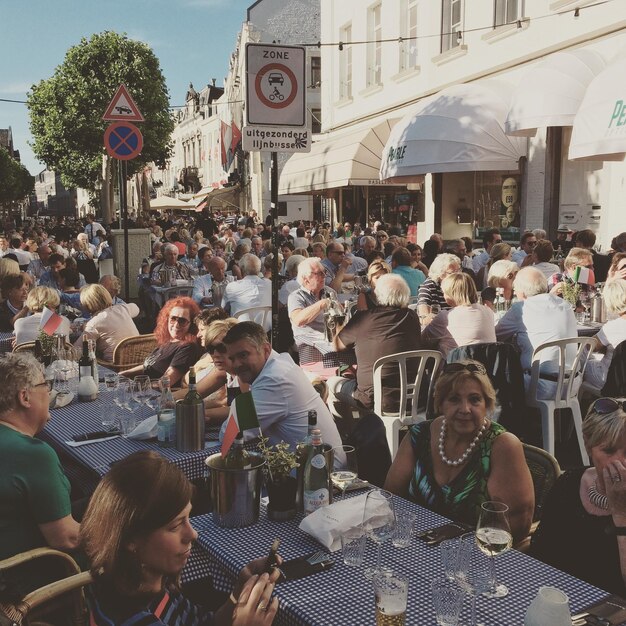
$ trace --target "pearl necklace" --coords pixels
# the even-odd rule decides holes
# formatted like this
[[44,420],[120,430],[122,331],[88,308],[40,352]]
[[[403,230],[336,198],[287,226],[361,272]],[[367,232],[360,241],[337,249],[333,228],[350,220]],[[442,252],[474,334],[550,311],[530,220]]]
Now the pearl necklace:
[[600,493],[597,488],[597,481],[594,481],[594,484],[591,485],[588,490],[588,496],[591,503],[598,508],[604,510],[609,510],[608,500],[607,496]]
[[446,465],[456,467],[465,462],[472,452],[483,435],[487,427],[487,422],[485,419],[482,426],[476,436],[462,455],[457,460],[449,460],[445,454],[444,447],[446,428],[446,421],[443,419],[438,441],[438,450],[441,459]]

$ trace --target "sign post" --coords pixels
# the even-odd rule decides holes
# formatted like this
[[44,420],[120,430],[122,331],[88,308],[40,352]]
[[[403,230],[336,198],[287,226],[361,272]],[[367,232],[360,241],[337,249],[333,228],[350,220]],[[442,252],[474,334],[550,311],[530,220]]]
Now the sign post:
[[273,258],[272,273],[272,344],[275,350],[278,346],[278,252],[279,248],[278,219],[278,165],[277,152],[309,152],[311,148],[311,130],[307,127],[305,66],[306,52],[304,47],[249,43],[246,46],[246,123],[242,130],[242,148],[247,151],[263,151],[271,153],[271,210]]
[[118,160],[118,171],[120,194],[120,212],[124,233],[124,257],[125,299],[129,301],[129,285],[130,281],[129,262],[128,213],[126,190],[127,167],[126,161],[134,159],[140,154],[143,147],[143,136],[139,129],[131,121],[143,122],[144,118],[125,85],[121,84],[103,115],[102,120],[112,122],[104,132],[104,144],[108,155]]

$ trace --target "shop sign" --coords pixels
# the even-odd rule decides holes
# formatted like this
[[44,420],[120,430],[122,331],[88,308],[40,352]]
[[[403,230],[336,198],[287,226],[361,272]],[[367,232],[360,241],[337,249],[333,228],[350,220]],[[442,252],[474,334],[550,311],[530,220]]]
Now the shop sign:
[[387,160],[388,163],[398,162],[403,160],[407,146],[406,143],[405,145],[394,147],[392,146],[389,148]]
[[515,178],[509,177],[504,180],[502,186],[502,192],[501,197],[503,206],[507,208],[507,209],[517,203],[518,197],[518,184]]

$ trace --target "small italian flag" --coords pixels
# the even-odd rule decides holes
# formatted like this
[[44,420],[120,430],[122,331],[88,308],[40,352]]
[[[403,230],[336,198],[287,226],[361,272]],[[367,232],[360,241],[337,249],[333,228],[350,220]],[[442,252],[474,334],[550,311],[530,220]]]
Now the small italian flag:
[[61,324],[63,318],[51,309],[44,307],[40,323],[40,328],[47,334],[51,336]]
[[595,285],[595,278],[594,271],[588,267],[577,266],[574,273],[574,282],[580,284]]
[[247,392],[237,395],[230,406],[230,411],[222,442],[221,453],[224,458],[226,456],[236,437],[238,432],[243,432],[250,429],[259,428],[259,424],[251,392]]

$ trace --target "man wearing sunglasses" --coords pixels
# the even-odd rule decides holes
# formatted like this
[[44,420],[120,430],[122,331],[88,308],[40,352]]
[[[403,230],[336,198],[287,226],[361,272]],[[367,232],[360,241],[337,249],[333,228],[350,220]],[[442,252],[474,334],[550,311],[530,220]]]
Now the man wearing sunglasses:
[[70,484],[63,472],[58,456],[50,446],[34,436],[43,429],[50,418],[49,407],[49,389],[40,364],[28,353],[10,353],[0,357],[0,382],[3,392],[0,396],[0,500],[3,504],[0,508],[0,560],[36,547],[47,546],[66,551],[77,548],[79,525],[71,515]]
[[519,267],[525,267],[532,263],[532,253],[537,243],[537,238],[533,232],[525,232],[521,238],[519,249],[512,254],[512,261],[516,262]]
[[354,275],[346,273],[353,262],[346,254],[343,245],[340,243],[331,242],[327,247],[326,252],[326,257],[322,262],[326,275],[325,284],[338,292],[341,292],[343,282],[353,281]]

